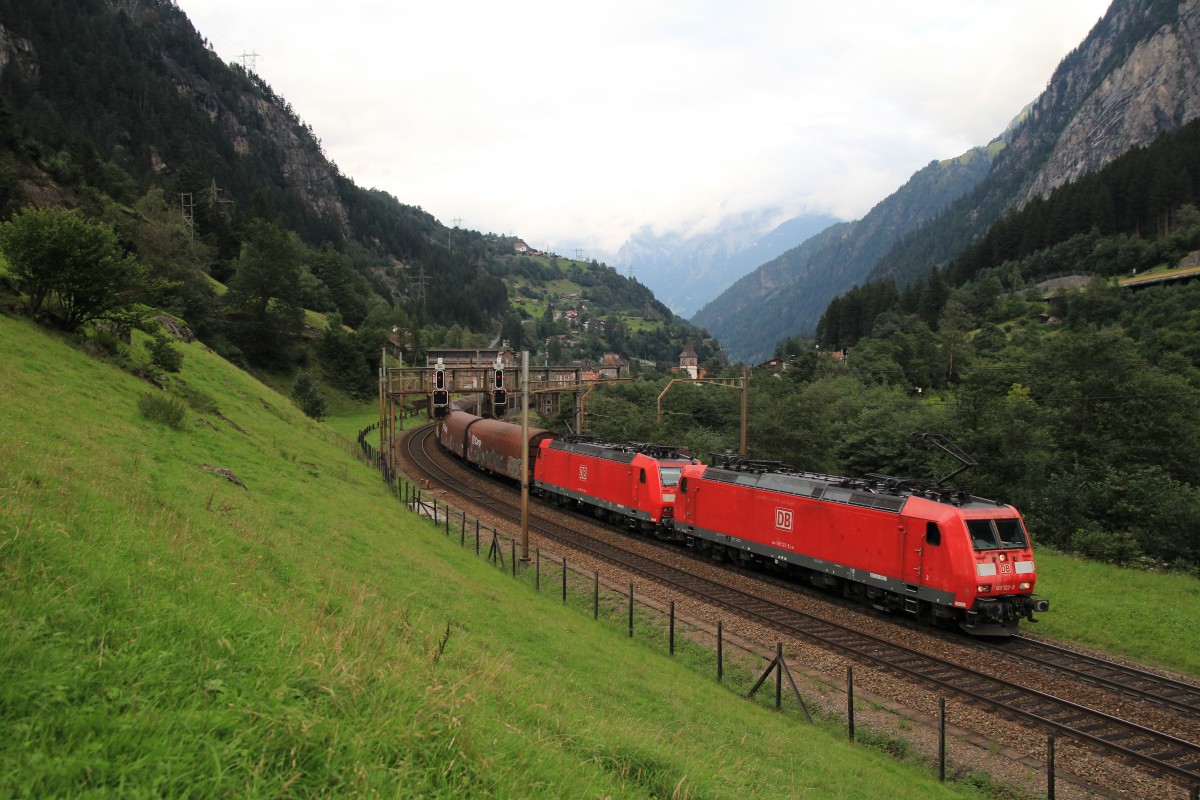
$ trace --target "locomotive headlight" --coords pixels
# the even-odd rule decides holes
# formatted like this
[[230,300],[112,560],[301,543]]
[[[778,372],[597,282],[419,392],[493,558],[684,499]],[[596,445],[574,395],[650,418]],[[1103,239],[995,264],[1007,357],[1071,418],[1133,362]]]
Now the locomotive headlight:
[[1005,562],[1007,559],[1007,554],[1001,553],[998,557],[998,561],[1001,562]]
[[977,593],[986,593],[991,591],[991,585],[977,585]]
[[1023,590],[1028,590],[1032,588],[1032,584],[1029,582],[1021,582],[1018,587]]

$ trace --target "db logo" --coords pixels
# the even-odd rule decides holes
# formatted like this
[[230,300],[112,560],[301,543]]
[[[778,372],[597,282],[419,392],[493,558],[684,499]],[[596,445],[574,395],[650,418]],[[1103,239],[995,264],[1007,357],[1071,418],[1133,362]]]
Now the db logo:
[[587,481],[588,469],[586,465],[580,465],[579,470],[579,479],[582,481]]
[[1011,564],[1006,562],[1000,565],[1000,572],[1003,574],[1009,574],[1012,572],[1012,568]]
[[782,508],[775,509],[775,527],[780,530],[790,532],[793,527],[793,510]]

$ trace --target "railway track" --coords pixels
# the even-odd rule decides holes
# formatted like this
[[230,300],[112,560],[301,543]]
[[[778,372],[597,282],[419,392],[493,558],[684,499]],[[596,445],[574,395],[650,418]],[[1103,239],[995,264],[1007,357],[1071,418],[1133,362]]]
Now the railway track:
[[1025,663],[1035,663],[1043,668],[1070,675],[1074,679],[1192,716],[1200,714],[1200,686],[1086,654],[1045,642],[1018,636],[1005,641],[993,642],[978,641],[975,645],[988,648],[998,654]]
[[[851,659],[892,672],[1075,741],[1189,786],[1200,785],[1200,745],[952,662],[948,662],[888,640],[793,609],[655,561],[577,529],[569,528],[532,514],[529,523],[541,535],[617,565],[626,570],[779,631],[835,651]],[[437,449],[435,426],[426,426],[406,436],[403,444],[411,460],[449,490],[511,521],[520,521],[510,502],[466,484],[458,475],[440,465],[431,453]],[[1161,678],[1157,689],[1143,686],[1156,676],[1093,659],[1083,680],[1130,694],[1146,693],[1153,702],[1165,704],[1173,692],[1172,707],[1196,712],[1185,692],[1196,687],[1166,688]],[[1014,658],[1031,658],[1043,665],[1050,659],[1049,648],[1025,639],[1007,654]],[[1068,670],[1067,656],[1059,656],[1054,670]],[[1043,656],[1033,656],[1033,649],[1042,650]],[[1068,657],[1088,661],[1073,652]],[[1017,653],[1021,647],[1031,654]]]

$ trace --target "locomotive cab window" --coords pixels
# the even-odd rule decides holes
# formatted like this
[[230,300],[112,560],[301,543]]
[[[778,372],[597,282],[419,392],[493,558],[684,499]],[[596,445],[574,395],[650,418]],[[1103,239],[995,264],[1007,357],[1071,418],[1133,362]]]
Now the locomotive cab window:
[[968,529],[975,550],[1022,549],[1027,546],[1027,539],[1019,518],[1006,518],[1004,519],[993,519],[967,520]]
[[679,483],[681,472],[680,468],[674,468],[662,467],[660,471],[661,482],[664,487],[674,486]]
[[994,521],[1000,540],[1000,547],[1009,549],[1027,548],[1027,537],[1020,520],[1017,518],[995,519]]
[[926,544],[933,546],[940,545],[941,538],[939,526],[934,522],[928,522],[926,527],[925,538]]
[[[679,492],[686,494],[688,490],[688,482],[687,478],[683,478],[679,483]],[[664,482],[665,485],[665,479]]]
[[645,467],[640,469],[639,482],[645,484],[647,479]]

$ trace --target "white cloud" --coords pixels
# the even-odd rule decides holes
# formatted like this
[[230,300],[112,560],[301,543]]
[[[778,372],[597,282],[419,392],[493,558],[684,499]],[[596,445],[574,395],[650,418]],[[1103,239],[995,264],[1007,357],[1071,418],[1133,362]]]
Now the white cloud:
[[301,0],[288,4],[285,23],[277,6],[231,0],[179,0],[183,9],[226,61],[250,50],[261,54],[256,69],[316,130],[332,159],[361,185],[383,189],[446,220],[461,216],[469,228],[520,234],[541,247],[574,241],[613,251],[633,229],[649,223],[661,230],[713,220],[719,213],[779,205],[858,217],[933,158],[948,158],[987,141],[1041,91],[1056,65],[1105,11],[1105,0],[948,0],[898,3],[893,0],[699,2],[623,0],[582,4],[530,0],[388,3],[357,0],[330,5]]

